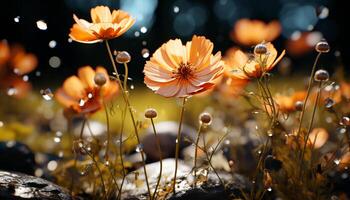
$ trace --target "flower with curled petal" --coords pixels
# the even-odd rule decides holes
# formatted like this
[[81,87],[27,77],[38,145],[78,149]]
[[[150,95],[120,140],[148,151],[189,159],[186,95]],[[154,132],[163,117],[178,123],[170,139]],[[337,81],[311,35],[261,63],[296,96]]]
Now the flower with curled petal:
[[72,40],[83,43],[93,43],[100,42],[104,40],[112,39],[120,36],[124,33],[135,23],[135,19],[132,18],[127,12],[120,10],[114,10],[111,12],[109,8],[105,6],[98,6],[91,9],[91,15],[92,21],[91,23],[83,19],[79,19],[76,15],[73,15],[74,20],[76,22],[71,29],[69,35]]
[[156,93],[166,97],[186,97],[203,92],[211,88],[215,85],[215,80],[223,74],[223,63],[221,60],[221,53],[219,52],[214,55],[212,54],[213,48],[213,43],[209,40],[202,36],[193,36],[192,40],[183,45],[180,39],[170,40],[155,51],[150,60],[146,62],[144,69],[145,78],[144,79],[145,84]]

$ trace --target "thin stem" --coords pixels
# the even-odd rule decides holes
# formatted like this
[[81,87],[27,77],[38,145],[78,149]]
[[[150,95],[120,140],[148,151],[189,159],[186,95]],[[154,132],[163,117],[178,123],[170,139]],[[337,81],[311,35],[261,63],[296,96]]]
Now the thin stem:
[[123,157],[123,150],[122,146],[123,140],[123,134],[124,130],[125,120],[127,110],[127,106],[125,103],[124,110],[122,112],[122,123],[119,138],[119,146],[120,160],[122,168],[122,173],[123,175],[121,183],[119,188],[119,192],[117,198],[117,199],[121,198],[121,194],[123,185],[125,180],[126,174],[124,169],[125,169]]
[[86,122],[87,121],[85,116],[84,116],[82,124],[82,127],[80,133],[80,138],[79,136],[80,140],[83,140],[83,134]]
[[104,107],[106,119],[107,129],[107,141],[105,154],[104,158],[105,156],[105,159],[106,163],[109,159],[109,154],[108,156],[110,143],[111,138],[110,129],[109,117],[107,109],[107,106],[103,98],[102,99],[102,100]]
[[318,103],[319,101],[321,90],[322,81],[320,81],[318,86],[318,90],[315,104],[314,105],[313,109],[310,123],[308,128],[306,137],[304,139],[304,144],[303,149],[301,153],[300,162],[300,167],[299,172],[300,176],[298,177],[301,177],[302,173],[302,168],[304,157],[305,152],[307,144],[307,142],[309,138],[310,132],[312,128]]
[[[122,95],[125,102],[128,108],[132,122],[134,128],[134,132],[137,140],[138,145],[141,145],[140,140],[138,132],[138,130],[133,112],[132,108],[129,101],[127,93],[123,88],[116,65],[114,61],[108,41],[107,39],[105,42],[108,53],[114,69],[116,78],[120,88],[122,91]],[[142,149],[140,152],[143,164],[143,167],[145,178],[146,183],[148,191],[148,194],[151,198],[151,192],[150,190],[148,178],[145,163],[145,157]]]
[[125,71],[124,78],[123,87],[124,85],[124,91],[127,91],[128,90],[127,86],[128,74],[128,67],[126,63],[124,63],[124,67]]
[[202,127],[202,123],[201,121],[198,129],[197,136],[195,143],[194,158],[194,168],[193,166],[195,179],[194,183],[194,187],[196,187],[197,181],[197,157],[198,155],[197,148],[200,137],[200,135]]
[[174,195],[176,192],[175,187],[176,189],[176,180],[178,164],[179,152],[180,143],[181,135],[181,130],[183,119],[184,111],[185,109],[186,97],[184,97],[182,103],[180,115],[179,127],[178,130],[176,142],[175,159],[175,169],[173,183],[173,191]]
[[156,186],[155,187],[154,192],[152,198],[152,199],[156,199],[157,191],[162,175],[162,167],[163,169],[162,160],[162,151],[160,141],[158,136],[157,135],[156,129],[154,123],[153,118],[151,118],[151,122],[155,138],[156,138],[156,141],[159,153],[160,165],[160,170],[159,175]]
[[304,116],[306,108],[306,105],[311,92],[311,88],[314,80],[314,75],[316,68],[317,63],[320,57],[321,53],[318,53],[318,54],[314,62],[311,73],[309,80],[307,92],[305,99],[304,99],[302,111],[301,111],[299,119],[300,119],[299,125],[297,133],[297,138],[299,138],[301,129]]

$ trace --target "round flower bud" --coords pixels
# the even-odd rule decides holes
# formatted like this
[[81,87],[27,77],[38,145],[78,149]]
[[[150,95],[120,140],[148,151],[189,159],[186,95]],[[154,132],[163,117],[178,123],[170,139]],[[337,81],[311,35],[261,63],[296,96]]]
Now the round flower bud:
[[204,124],[210,124],[212,120],[212,116],[208,113],[204,112],[206,113],[202,113],[199,118],[200,122]]
[[153,118],[157,117],[157,111],[155,109],[151,108],[147,109],[146,109],[145,113],[145,117],[148,118],[152,119]]
[[344,118],[343,116],[340,122],[341,125],[348,126],[350,125],[350,118],[345,116]]
[[131,58],[130,54],[126,51],[118,51],[116,54],[116,61],[121,64],[122,64],[130,62]]
[[105,84],[107,80],[105,76],[105,74],[101,73],[96,73],[94,77],[94,80],[95,84],[101,87]]
[[318,42],[315,47],[316,51],[320,53],[326,53],[330,51],[330,47],[328,43],[328,42],[325,41],[325,40],[321,40],[323,41]]
[[322,69],[318,70],[317,70],[314,76],[315,81],[328,81],[329,77],[329,73],[325,70]]
[[257,54],[266,54],[267,52],[267,48],[265,44],[261,43],[257,45],[256,45],[254,49],[254,53]]
[[303,101],[296,101],[295,104],[295,109],[298,111],[302,111],[304,105]]

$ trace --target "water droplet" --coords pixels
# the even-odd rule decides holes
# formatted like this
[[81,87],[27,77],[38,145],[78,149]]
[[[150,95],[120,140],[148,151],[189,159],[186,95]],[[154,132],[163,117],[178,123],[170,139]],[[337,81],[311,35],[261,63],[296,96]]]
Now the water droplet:
[[268,190],[267,191],[271,192],[272,190],[272,188],[270,187],[266,189]]
[[42,169],[38,168],[39,169],[36,169],[34,174],[35,174],[36,177],[41,177],[43,174],[44,173]]
[[18,91],[17,90],[17,89],[13,87],[9,87],[11,88],[8,88],[7,93],[7,95],[11,96],[16,95]]
[[324,104],[326,108],[330,108],[335,104],[334,100],[330,98],[326,98],[324,101]]
[[24,75],[22,78],[23,81],[27,82],[29,80],[29,76],[28,75]]
[[54,142],[56,143],[60,143],[61,142],[61,138],[59,137],[54,137]]
[[133,90],[134,89],[134,85],[132,85],[134,84],[130,85],[130,89]]
[[4,125],[3,121],[0,121],[0,127],[3,127]]
[[269,137],[272,137],[273,135],[273,131],[272,130],[268,130],[267,134],[268,134]]
[[47,30],[47,26],[46,22],[42,20],[38,20],[36,23],[38,29],[43,30]]
[[67,39],[68,43],[72,43],[73,40],[70,38]]
[[82,99],[80,99],[79,102],[79,106],[81,106],[81,107],[85,105],[85,101]]
[[63,158],[64,154],[64,152],[63,151],[59,151],[58,153],[58,157]]
[[15,74],[19,75],[20,74],[20,70],[18,68],[14,68],[13,71]]
[[329,9],[326,7],[322,6],[318,8],[319,13],[318,16],[319,19],[324,19],[328,17],[329,13]]
[[255,128],[257,130],[260,128],[256,125]]
[[173,12],[176,13],[177,13],[181,10],[180,9],[178,6],[174,6],[173,8]]
[[55,40],[51,40],[48,45],[50,48],[55,48],[57,44],[57,42]]
[[109,161],[105,161],[104,164],[105,166],[109,166],[110,164],[110,162]]
[[20,16],[16,16],[14,19],[14,22],[19,23],[20,19]]
[[61,65],[61,61],[59,57],[55,56],[52,56],[49,60],[49,65],[53,68],[57,68]]
[[338,131],[341,135],[342,134],[346,133],[346,128],[344,127],[342,127],[338,129]]
[[260,149],[258,152],[259,156],[262,152]]
[[144,26],[143,25],[140,29],[141,33],[146,33],[148,29]]
[[63,133],[61,131],[57,131],[56,134],[57,137],[62,137]]
[[335,159],[334,162],[337,166],[338,165],[340,164],[340,160],[339,159]]
[[136,151],[137,152],[139,153],[143,151],[143,146],[144,145],[140,144],[138,146],[137,144]]
[[53,160],[51,161],[47,164],[47,169],[50,171],[54,171],[57,167],[58,165],[56,161]]
[[87,95],[89,99],[93,98],[93,94],[92,93],[88,93],[88,95]]
[[145,46],[147,45],[147,41],[142,41],[142,45]]
[[252,114],[259,114],[259,111],[252,111]]
[[135,31],[134,34],[135,37],[139,37],[140,36],[140,32],[139,31]]
[[41,72],[40,71],[36,71],[35,75],[38,77],[41,76]]
[[44,99],[48,101],[52,99],[54,95],[53,95],[52,91],[48,88],[46,89],[44,89],[40,90],[40,93]]
[[148,58],[150,54],[148,49],[147,48],[143,48],[145,49],[142,49],[141,53],[143,58]]
[[178,139],[176,139],[175,141],[176,145],[178,143]]
[[344,118],[343,116],[340,122],[340,125],[345,125],[346,126],[350,125],[350,118],[345,116]]

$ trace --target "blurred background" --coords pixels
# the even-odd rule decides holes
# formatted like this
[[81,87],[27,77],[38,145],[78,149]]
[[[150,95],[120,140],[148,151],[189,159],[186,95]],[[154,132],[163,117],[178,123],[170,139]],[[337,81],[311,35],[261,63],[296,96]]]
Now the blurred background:
[[[1,24],[0,33],[0,40],[5,39],[10,43],[21,43],[27,51],[36,54],[39,60],[39,66],[28,75],[35,88],[54,87],[60,85],[65,78],[76,73],[78,68],[85,65],[97,66],[102,65],[109,68],[110,64],[104,44],[100,43],[91,45],[81,44],[70,40],[68,36],[69,30],[73,23],[73,12],[80,18],[90,20],[90,8],[99,5],[106,5],[114,9],[122,9],[128,11],[136,20],[136,24],[123,36],[112,41],[113,49],[128,51],[133,56],[130,64],[131,76],[135,84],[142,84],[143,80],[142,70],[145,62],[161,44],[172,38],[180,38],[184,41],[190,40],[193,34],[204,35],[213,41],[215,45],[215,50],[224,52],[229,48],[236,45],[229,35],[238,20],[242,18],[258,19],[268,22],[272,20],[278,20],[282,27],[282,32],[274,42],[279,51],[285,48],[287,40],[298,40],[304,32],[315,32],[317,37],[308,38],[311,40],[318,40],[323,37],[331,44],[332,52],[323,58],[322,63],[324,67],[332,72],[334,65],[339,64],[340,58],[346,67],[349,63],[349,51],[347,39],[349,32],[346,28],[347,24],[346,1],[318,0],[195,0],[176,0],[172,1],[158,0],[25,0],[3,0],[1,4],[0,20]],[[303,72],[310,69],[315,56],[314,51],[309,51],[301,55],[289,55],[292,73]]]

